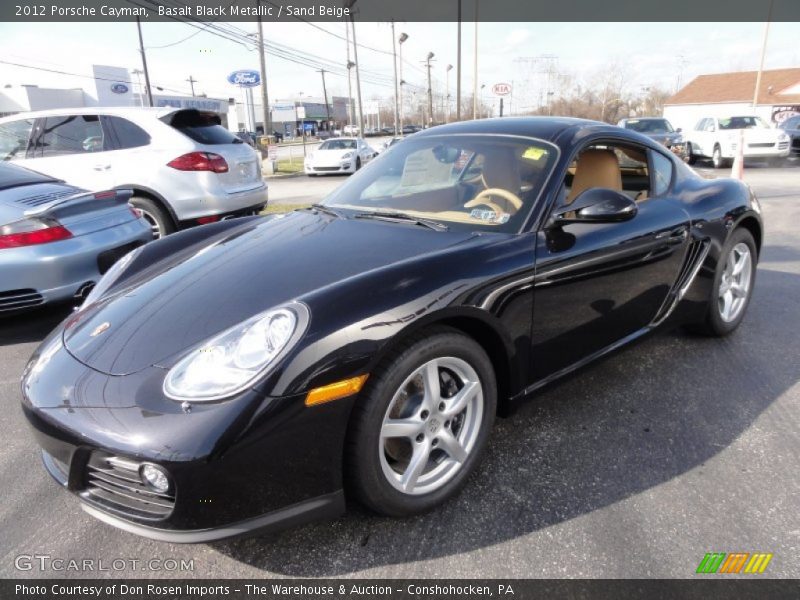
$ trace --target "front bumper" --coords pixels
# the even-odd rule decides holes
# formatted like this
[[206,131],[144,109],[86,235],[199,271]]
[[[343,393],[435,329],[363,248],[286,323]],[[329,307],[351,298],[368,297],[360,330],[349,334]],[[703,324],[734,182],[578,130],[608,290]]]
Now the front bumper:
[[355,170],[355,163],[350,161],[337,165],[330,166],[332,165],[319,166],[306,163],[304,166],[304,170],[306,174],[317,174],[319,175],[341,173],[353,173]]
[[81,287],[87,284],[94,285],[113,261],[129,250],[152,240],[151,230],[140,220],[131,220],[120,225],[48,244],[6,249],[0,252],[0,271],[3,275],[0,285],[0,314],[6,311],[18,310],[53,302],[72,299]]
[[[159,393],[166,370],[152,367],[127,376],[108,376],[88,368],[60,347],[58,332],[39,349],[49,355],[47,366],[39,371],[29,366],[23,378],[23,410],[41,447],[46,470],[63,487],[80,498],[85,511],[107,523],[154,539],[178,542],[201,542],[291,526],[313,519],[333,516],[343,511],[342,454],[352,398],[310,408],[304,406],[304,396],[268,397],[251,390],[224,402],[193,405],[189,412]],[[160,514],[146,514],[129,506],[139,507],[143,497],[136,491],[135,476],[121,490],[111,487],[112,495],[95,493],[98,455],[136,463],[153,463],[168,471],[171,482],[172,505]],[[114,477],[103,477],[105,488],[115,485]],[[80,385],[63,385],[80,380]]]

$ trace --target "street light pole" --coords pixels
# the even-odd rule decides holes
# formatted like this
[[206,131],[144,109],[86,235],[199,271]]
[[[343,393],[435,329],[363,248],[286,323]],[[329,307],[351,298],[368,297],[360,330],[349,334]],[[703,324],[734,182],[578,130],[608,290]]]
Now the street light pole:
[[397,134],[402,134],[403,126],[403,112],[404,108],[403,103],[403,86],[404,82],[402,76],[403,59],[402,56],[402,46],[409,36],[405,33],[401,33],[398,40],[399,44],[399,131]]
[[445,121],[449,123],[450,117],[450,106],[449,83],[449,72],[453,69],[453,65],[448,64],[446,68],[446,81],[445,100],[446,104],[445,115]]
[[148,69],[143,41],[140,19],[137,15],[136,20],[140,46],[140,50],[143,66],[148,103],[150,107],[154,106],[152,95]]
[[[266,49],[264,43],[262,19],[260,13],[257,20],[258,46],[260,65],[261,87],[264,135],[267,136],[272,134],[272,128],[268,96],[266,72],[265,55]],[[258,4],[260,7],[260,0]]]
[[394,125],[394,132],[395,136],[399,135],[398,125],[400,120],[399,113],[399,85],[397,63],[397,47],[395,35],[395,24],[393,19],[391,25],[393,49],[394,84],[395,88]]
[[429,125],[433,124],[433,98],[432,94],[431,73],[431,60],[434,56],[434,52],[429,52],[426,59],[428,86],[428,113]]
[[346,34],[347,56],[347,62],[346,66],[347,68],[348,90],[348,124],[352,134],[353,118],[353,101],[352,92],[351,69],[355,64],[350,59],[350,30],[347,22],[345,22]]
[[770,0],[762,47],[759,67],[756,78],[753,102],[753,108],[757,107],[758,103],[758,99],[761,83],[763,69],[764,65],[769,33],[771,17],[773,6],[773,0]]
[[323,90],[327,119],[327,130],[330,130],[331,117],[330,116],[330,106],[328,102],[328,98],[327,94],[325,78],[325,69],[320,69],[319,72],[321,73]]

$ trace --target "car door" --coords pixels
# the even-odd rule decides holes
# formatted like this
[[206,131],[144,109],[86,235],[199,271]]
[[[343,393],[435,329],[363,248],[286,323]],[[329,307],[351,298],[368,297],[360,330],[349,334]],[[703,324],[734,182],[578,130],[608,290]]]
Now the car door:
[[[636,175],[623,184],[623,193],[637,197],[638,211],[631,220],[611,223],[569,223],[558,226],[545,225],[537,234],[534,312],[532,331],[532,370],[535,381],[542,381],[639,333],[657,317],[681,271],[689,239],[689,216],[671,195],[670,188],[660,184],[653,175],[651,151],[636,147],[648,156],[648,177],[643,181]],[[624,189],[629,188],[648,186],[648,190]],[[671,160],[662,155],[662,159],[674,166]],[[568,198],[566,188],[561,197]]]
[[99,115],[64,114],[37,119],[28,156],[25,162],[30,168],[92,191],[107,189],[113,187],[112,165],[109,150],[111,141],[102,128]]

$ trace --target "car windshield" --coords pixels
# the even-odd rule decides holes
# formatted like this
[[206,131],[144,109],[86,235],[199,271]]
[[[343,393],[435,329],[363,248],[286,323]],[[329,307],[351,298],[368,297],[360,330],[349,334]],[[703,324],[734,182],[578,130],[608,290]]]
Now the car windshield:
[[322,150],[350,150],[356,148],[356,140],[340,140],[329,140],[322,143],[319,149]]
[[728,118],[719,118],[719,126],[721,130],[751,129],[752,128],[770,128],[760,117],[754,116],[735,116]]
[[530,212],[557,157],[557,147],[540,140],[501,136],[442,136],[407,139],[354,176],[324,200],[324,206],[362,213],[402,213],[410,217],[437,221],[460,229],[511,232],[519,230]]
[[625,122],[625,128],[641,133],[648,134],[674,133],[674,130],[670,123],[665,119],[636,119],[634,120],[629,120]]

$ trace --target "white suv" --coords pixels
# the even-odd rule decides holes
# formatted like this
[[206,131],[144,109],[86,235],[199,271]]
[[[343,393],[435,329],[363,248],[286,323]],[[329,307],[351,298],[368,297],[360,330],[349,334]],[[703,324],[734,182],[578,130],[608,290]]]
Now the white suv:
[[8,160],[91,191],[126,188],[134,191],[131,203],[151,225],[155,238],[179,229],[231,217],[259,213],[267,203],[267,187],[262,177],[260,157],[254,149],[221,126],[218,114],[191,109],[159,108],[108,108],[93,107],[23,113],[0,119],[0,160]]
[[745,115],[728,117],[708,117],[700,119],[693,130],[684,133],[684,140],[689,164],[694,164],[699,158],[711,158],[715,168],[722,168],[730,165],[737,152],[738,145],[743,136],[744,143],[743,154],[744,158],[763,158],[779,160],[789,156],[790,148],[790,138],[784,131],[771,128],[758,116]]

